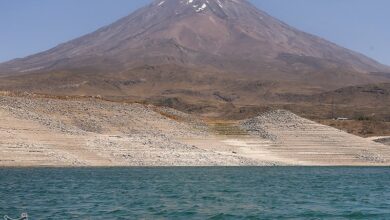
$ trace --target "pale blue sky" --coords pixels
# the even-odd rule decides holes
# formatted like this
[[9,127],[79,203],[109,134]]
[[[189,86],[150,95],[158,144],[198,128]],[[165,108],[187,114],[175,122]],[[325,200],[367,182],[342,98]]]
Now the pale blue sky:
[[[0,62],[29,55],[48,49],[59,44],[95,30],[102,26],[107,25],[152,1],[148,0],[0,0]],[[261,9],[289,24],[300,29],[327,39],[347,48],[363,53],[383,63],[390,65],[390,0],[249,0]]]

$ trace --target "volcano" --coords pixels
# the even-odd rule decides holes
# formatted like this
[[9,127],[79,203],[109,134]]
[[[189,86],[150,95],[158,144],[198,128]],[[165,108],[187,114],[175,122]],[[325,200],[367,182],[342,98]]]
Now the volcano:
[[298,30],[258,9],[245,0],[157,0],[112,24],[87,35],[60,45],[45,52],[0,64],[0,89],[72,95],[97,95],[131,97],[135,99],[154,99],[158,97],[180,98],[243,103],[255,103],[288,95],[317,93],[348,86],[389,81],[388,73],[390,68],[363,55],[344,48],[318,37]]

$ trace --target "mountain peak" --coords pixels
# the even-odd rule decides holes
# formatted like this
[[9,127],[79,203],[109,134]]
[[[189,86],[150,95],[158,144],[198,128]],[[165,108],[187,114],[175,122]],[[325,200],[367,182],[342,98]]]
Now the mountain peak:
[[106,71],[120,71],[144,65],[161,65],[172,64],[186,66],[193,68],[212,68],[221,71],[257,75],[263,77],[270,72],[276,72],[282,75],[294,71],[300,73],[304,72],[333,71],[337,69],[341,71],[374,72],[385,72],[388,68],[364,56],[336,45],[323,39],[297,30],[259,10],[246,0],[156,0],[149,5],[112,24],[87,35],[60,45],[48,51],[25,58],[13,61],[0,65],[0,73],[18,72],[23,74],[32,72],[82,68],[87,69],[91,67],[95,70]]
[[242,10],[243,5],[245,7],[249,6],[249,4],[246,4],[246,0],[156,0],[151,6],[157,7],[161,9],[165,9],[173,13],[177,16],[182,15],[211,13],[222,18],[236,18]]
[[[159,7],[163,7],[167,6],[168,7],[172,7],[173,3],[176,6],[172,8],[190,8],[194,11],[196,12],[200,12],[206,10],[208,6],[209,8],[210,3],[209,0],[158,0],[153,4]],[[221,0],[217,0],[219,3],[219,5],[222,5],[220,1]]]
[[208,7],[211,8],[217,6],[220,8],[224,8],[224,4],[228,2],[233,3],[240,3],[244,1],[244,0],[239,1],[235,0],[157,0],[154,2],[154,6],[155,5],[163,7],[164,5],[175,4],[178,6],[180,5],[183,6],[183,5],[191,7],[195,12],[205,11]]

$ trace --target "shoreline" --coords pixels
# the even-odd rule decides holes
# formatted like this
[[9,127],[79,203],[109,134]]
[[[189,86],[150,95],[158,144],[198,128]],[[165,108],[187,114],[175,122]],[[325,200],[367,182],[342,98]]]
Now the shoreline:
[[166,169],[175,168],[184,169],[213,168],[390,168],[390,165],[305,165],[285,165],[265,166],[267,165],[261,166],[247,166],[242,166],[86,166],[82,167],[78,166],[0,166],[0,170],[3,169],[15,170],[20,169],[78,169],[161,169]]
[[284,110],[277,110],[265,113],[257,117],[241,121],[230,121],[206,122],[194,116],[172,109],[147,105],[107,102],[100,100],[69,101],[40,98],[12,97],[0,97],[0,167],[142,167],[254,167],[295,166],[390,166],[390,147],[376,142],[349,134],[337,129],[319,124]]

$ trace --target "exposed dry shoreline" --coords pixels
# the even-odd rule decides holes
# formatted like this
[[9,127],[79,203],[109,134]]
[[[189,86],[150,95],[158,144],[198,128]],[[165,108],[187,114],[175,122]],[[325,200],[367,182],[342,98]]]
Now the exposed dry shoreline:
[[[336,129],[321,125],[299,117],[287,111],[274,111],[246,121],[214,124],[206,123],[196,117],[171,109],[145,105],[108,102],[97,99],[63,100],[45,98],[0,96],[0,167],[32,167],[43,166],[47,167],[132,166],[264,166],[287,165],[353,165],[381,166],[390,165],[390,147],[373,141],[348,134]],[[215,127],[226,132],[217,132]]]

